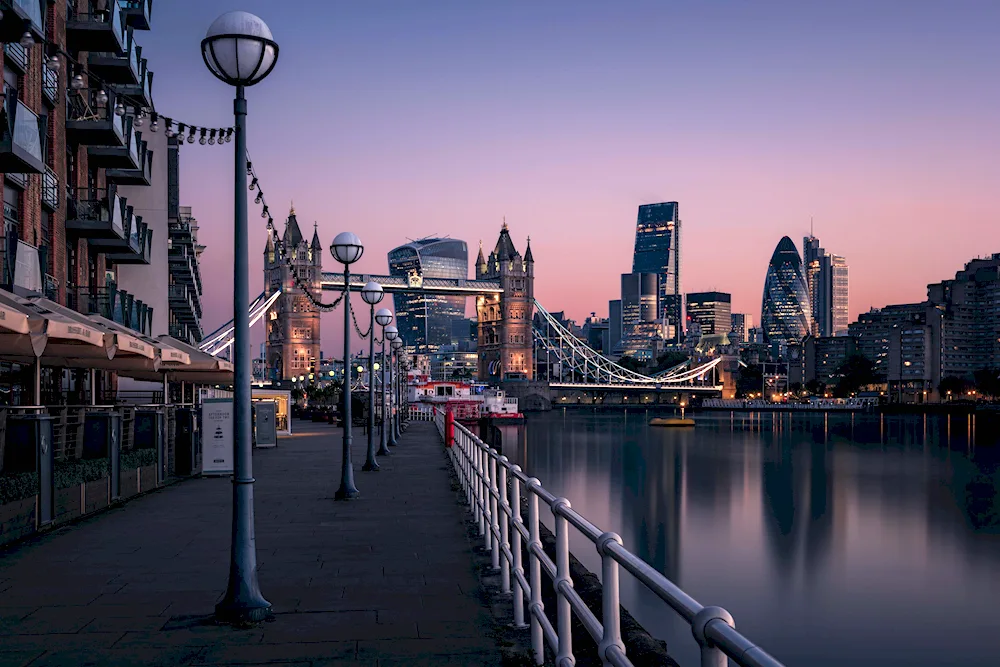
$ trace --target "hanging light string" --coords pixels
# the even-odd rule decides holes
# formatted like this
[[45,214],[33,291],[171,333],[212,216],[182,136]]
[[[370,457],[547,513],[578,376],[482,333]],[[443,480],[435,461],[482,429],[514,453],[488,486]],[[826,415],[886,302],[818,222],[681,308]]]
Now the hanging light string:
[[[86,64],[80,62],[54,42],[45,39],[42,44],[49,55],[45,57],[44,67],[48,70],[56,73],[61,67],[59,56],[63,57],[72,68],[72,76],[68,76],[68,85],[71,90],[78,91],[86,87],[89,82],[92,89],[97,83],[97,92],[93,100],[102,106],[110,100],[106,90],[112,90],[117,97],[114,112],[117,116],[125,116],[128,111],[123,99],[133,107],[133,126],[141,128],[144,124],[146,116],[150,117],[149,129],[153,132],[157,131],[161,120],[164,124],[167,137],[179,136],[182,142],[186,133],[188,143],[194,143],[196,137],[201,145],[230,142],[235,131],[233,127],[212,128],[185,122],[160,114],[146,105],[145,101],[133,95],[122,93],[116,84],[109,83],[88,69]],[[18,42],[26,49],[38,44],[27,30]],[[83,80],[86,74],[88,82]]]
[[362,339],[367,339],[370,334],[372,333],[374,325],[374,319],[371,323],[367,332],[362,332],[362,331],[357,322],[355,313],[355,309],[350,309],[351,314],[355,329],[358,335]]

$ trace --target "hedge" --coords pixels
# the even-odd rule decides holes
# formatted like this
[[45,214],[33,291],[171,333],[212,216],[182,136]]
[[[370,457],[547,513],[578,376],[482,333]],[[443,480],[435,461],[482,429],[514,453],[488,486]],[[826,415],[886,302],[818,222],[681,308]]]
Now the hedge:
[[0,505],[18,501],[34,496],[38,491],[38,477],[36,472],[18,473],[0,474]]
[[126,452],[121,455],[121,468],[123,471],[148,466],[155,466],[158,462],[157,449],[145,448],[147,449],[137,449]]
[[57,490],[101,479],[109,476],[110,472],[109,466],[110,462],[108,458],[101,458],[57,463],[54,472],[54,485]]

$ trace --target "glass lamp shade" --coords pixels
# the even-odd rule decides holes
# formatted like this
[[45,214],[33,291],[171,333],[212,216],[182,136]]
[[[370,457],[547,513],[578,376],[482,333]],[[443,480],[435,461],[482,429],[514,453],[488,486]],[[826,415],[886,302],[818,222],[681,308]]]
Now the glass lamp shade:
[[279,49],[268,27],[259,17],[244,11],[231,11],[220,16],[209,28],[201,45],[204,62],[213,75],[231,85],[251,86],[263,80],[275,66]]
[[401,339],[397,337],[391,341],[391,346],[393,350],[398,350],[403,347],[403,343]]
[[386,340],[392,341],[396,339],[399,334],[397,329],[394,325],[390,325],[385,327],[383,333]]
[[384,292],[382,286],[378,283],[374,281],[369,281],[362,289],[361,294],[364,301],[370,305],[378,304],[382,300]]
[[378,371],[380,369],[380,365],[378,362],[374,362],[373,365],[373,369],[374,371]]
[[330,247],[330,251],[336,261],[346,265],[356,262],[362,256],[364,248],[358,236],[350,232],[342,232],[336,236]]
[[380,326],[385,327],[391,323],[393,319],[393,312],[386,308],[382,308],[375,312],[375,320]]
[[359,374],[363,374],[365,371],[366,370],[364,366],[360,365],[357,366],[357,371]]

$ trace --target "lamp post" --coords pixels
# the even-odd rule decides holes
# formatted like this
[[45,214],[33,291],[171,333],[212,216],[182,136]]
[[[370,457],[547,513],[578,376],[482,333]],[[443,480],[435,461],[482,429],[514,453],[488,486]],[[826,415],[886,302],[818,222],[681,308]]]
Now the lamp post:
[[395,342],[399,337],[398,329],[394,326],[388,326],[385,331],[385,336],[389,343],[389,356],[386,363],[389,376],[389,383],[386,398],[386,411],[385,428],[387,432],[387,436],[388,444],[395,446],[397,443],[393,427],[395,394],[395,382],[396,380],[394,358]]
[[382,457],[390,454],[387,444],[386,417],[386,410],[385,406],[386,392],[385,380],[388,367],[385,357],[385,342],[390,330],[397,335],[396,328],[391,325],[393,314],[385,307],[375,313],[375,320],[382,327],[381,348],[381,376],[379,403],[380,409],[380,446],[377,454]]
[[391,345],[396,354],[394,369],[396,380],[394,397],[396,408],[392,422],[392,440],[393,444],[397,444],[401,438],[401,433],[399,429],[400,417],[400,413],[402,406],[402,402],[400,398],[400,392],[402,380],[400,371],[401,367],[400,363],[401,359],[403,345],[403,341],[397,337]]
[[379,467],[376,458],[376,451],[374,435],[375,423],[374,346],[374,339],[375,315],[374,306],[383,299],[384,293],[381,285],[373,281],[369,281],[362,289],[362,298],[370,307],[369,352],[368,368],[369,400],[368,443],[366,461],[362,468],[363,471],[378,471]]
[[252,366],[249,331],[248,238],[247,219],[246,104],[245,87],[254,85],[264,79],[275,67],[279,50],[267,25],[258,17],[247,12],[233,11],[221,15],[209,28],[201,45],[204,63],[215,77],[236,88],[234,105],[235,125],[234,280],[234,413],[233,440],[234,454],[232,534],[228,586],[224,599],[216,605],[216,615],[221,621],[238,623],[263,620],[272,607],[259,590],[255,549],[251,433],[251,396]]
[[359,238],[351,232],[342,232],[336,236],[330,247],[334,259],[344,265],[344,361],[345,373],[343,393],[343,413],[344,417],[343,432],[343,446],[341,484],[335,495],[336,500],[348,500],[357,498],[360,494],[354,483],[353,469],[351,461],[351,445],[352,437],[350,367],[350,323],[351,317],[349,265],[361,258],[364,249]]

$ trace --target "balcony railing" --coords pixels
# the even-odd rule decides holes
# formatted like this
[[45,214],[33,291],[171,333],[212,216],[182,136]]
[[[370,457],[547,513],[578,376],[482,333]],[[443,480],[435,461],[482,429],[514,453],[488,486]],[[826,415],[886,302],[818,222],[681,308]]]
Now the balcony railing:
[[44,136],[38,116],[19,100],[15,89],[9,88],[3,97],[3,105],[0,116],[0,172],[9,173],[43,173],[45,166],[43,160]]
[[98,88],[90,88],[76,91],[70,90],[67,95],[67,114],[66,119],[67,139],[72,143],[93,146],[107,146],[122,147],[126,146],[126,125],[124,116],[119,116],[114,113],[116,98],[113,90],[105,90],[108,100],[101,102],[99,93],[102,91]]
[[58,291],[59,285],[57,280],[51,274],[43,274],[43,293],[45,298],[58,303]]
[[112,2],[105,11],[94,10],[88,13],[80,12],[71,13],[67,18],[66,27],[67,41],[71,51],[106,52],[120,53],[124,51],[125,45],[125,36],[122,11],[119,5]]
[[30,32],[35,42],[44,42],[46,36],[44,18],[44,0],[0,0],[0,10],[2,14],[0,21],[0,41],[8,43],[17,43],[26,30]]
[[29,61],[29,51],[22,46],[17,42],[6,42],[4,48],[5,64],[10,64],[19,68],[23,74],[27,72]]
[[74,188],[67,189],[67,211],[66,228],[68,233],[94,240],[125,240],[124,218],[125,212],[125,203],[117,193],[115,188],[112,186],[106,189]]
[[91,52],[88,57],[89,69],[106,83],[133,85],[139,85],[141,72],[140,67],[141,48],[136,43],[130,31],[126,38],[126,45],[123,53],[113,52]]
[[152,163],[153,151],[148,149],[147,142],[140,139],[138,150],[140,168],[136,169],[115,169],[109,168],[106,172],[106,177],[108,181],[121,185],[138,185],[147,186],[151,184],[152,176]]
[[130,170],[136,170],[140,168],[141,164],[139,153],[139,141],[138,134],[134,129],[130,118],[125,126],[125,136],[124,145],[120,146],[108,145],[91,145],[88,150],[91,165],[100,167]]
[[53,211],[59,208],[59,195],[60,191],[58,179],[56,175],[52,169],[46,166],[42,178],[42,186],[41,201],[44,206]]
[[140,30],[149,30],[151,26],[150,22],[152,5],[152,0],[119,0],[127,26]]
[[125,237],[123,241],[96,242],[91,244],[104,248],[108,259],[119,264],[148,264],[150,260],[152,233],[147,224],[143,222],[141,216],[133,216],[132,207],[127,207],[125,231]]
[[44,66],[44,60],[40,60],[42,72],[42,91],[46,99],[53,105],[57,104],[59,97],[59,72],[51,70]]
[[148,62],[146,58],[141,58],[139,62],[139,76],[137,82],[133,83],[123,84],[117,87],[121,94],[127,96],[131,99],[146,105],[152,107],[153,103],[151,91],[152,84],[153,72],[148,69]]

